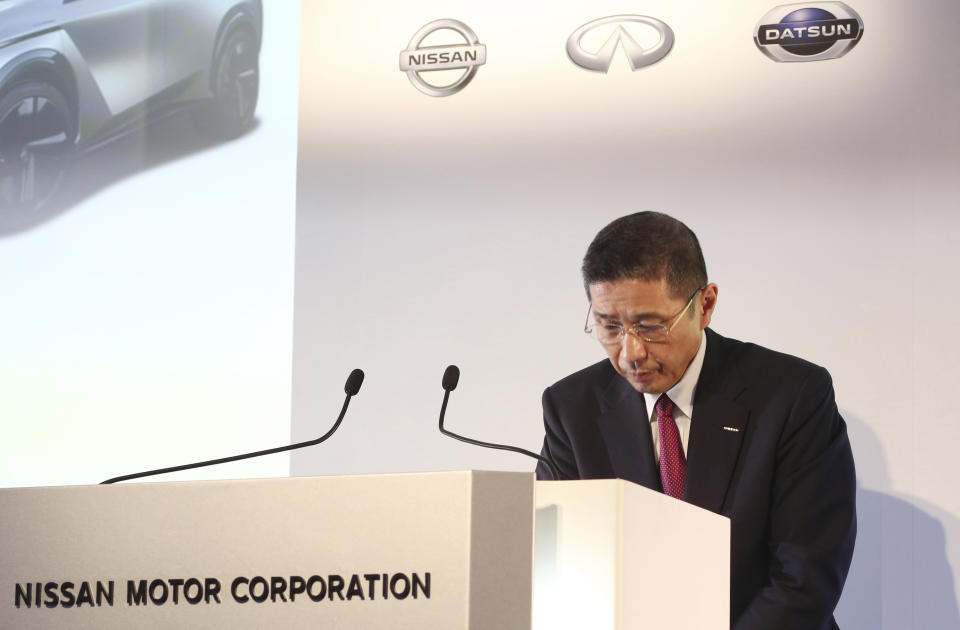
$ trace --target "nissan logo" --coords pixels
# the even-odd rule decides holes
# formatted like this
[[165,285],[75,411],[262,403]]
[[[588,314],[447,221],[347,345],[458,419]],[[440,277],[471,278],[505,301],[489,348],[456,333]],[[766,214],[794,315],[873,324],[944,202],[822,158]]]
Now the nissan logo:
[[[674,34],[670,27],[662,21],[651,17],[636,15],[617,15],[594,20],[579,27],[568,38],[566,48],[568,56],[573,63],[585,69],[604,73],[608,71],[618,47],[623,47],[633,71],[653,64],[664,58],[670,51],[674,42]],[[596,53],[585,50],[580,42],[584,36],[593,31],[610,25],[617,25]],[[635,27],[638,23],[645,29],[653,29],[659,36],[659,41],[651,47],[644,48],[631,36],[625,26]]]
[[[405,72],[413,85],[424,94],[437,97],[448,96],[459,92],[473,79],[479,66],[486,62],[486,46],[479,43],[477,36],[472,29],[460,21],[449,19],[441,19],[430,22],[417,31],[411,39],[406,49],[400,53],[399,65],[401,71]],[[440,46],[422,46],[423,40],[430,34],[443,29],[454,31],[466,40],[464,44]],[[426,72],[453,69],[465,69],[464,73],[453,83],[443,86],[438,86],[427,82],[421,75]]]

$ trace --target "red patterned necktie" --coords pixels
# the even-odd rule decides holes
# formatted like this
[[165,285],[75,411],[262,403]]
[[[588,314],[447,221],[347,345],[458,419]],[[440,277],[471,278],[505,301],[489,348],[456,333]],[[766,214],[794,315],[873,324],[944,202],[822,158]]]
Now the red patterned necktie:
[[656,403],[655,408],[657,415],[659,436],[660,458],[660,470],[663,492],[672,497],[682,500],[684,489],[686,463],[677,426],[672,415],[674,404],[666,394],[662,394]]

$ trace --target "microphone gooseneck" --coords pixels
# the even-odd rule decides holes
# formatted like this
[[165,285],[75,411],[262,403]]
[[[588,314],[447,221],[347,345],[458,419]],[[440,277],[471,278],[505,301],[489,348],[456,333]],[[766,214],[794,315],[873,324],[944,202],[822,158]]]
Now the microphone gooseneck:
[[555,464],[547,458],[522,448],[513,446],[486,442],[465,437],[444,429],[444,420],[450,394],[458,385],[460,370],[456,365],[449,365],[444,372],[441,384],[444,390],[444,394],[439,417],[439,429],[442,434],[466,443],[483,447],[514,452],[529,456],[543,463],[549,470],[554,481],[560,479],[558,471]]
[[257,451],[249,453],[189,464],[158,469],[115,477],[103,481],[100,485],[105,485],[145,477],[231,462],[245,459],[288,451],[319,444],[327,439],[337,430],[345,416],[351,398],[358,393],[364,378],[364,372],[359,369],[354,369],[348,377],[344,387],[346,396],[338,417],[333,425],[325,434],[318,438],[290,445]]

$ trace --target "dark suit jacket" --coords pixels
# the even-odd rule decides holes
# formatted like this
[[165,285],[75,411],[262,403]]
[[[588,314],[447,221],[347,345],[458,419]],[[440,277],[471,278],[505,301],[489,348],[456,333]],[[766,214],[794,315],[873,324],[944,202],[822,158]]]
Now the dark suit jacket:
[[[801,359],[720,336],[708,328],[706,354],[696,390],[687,454],[685,501],[731,518],[731,625],[736,630],[836,630],[832,613],[838,602],[853,552],[856,529],[854,465],[845,425],[837,410],[830,376],[824,369]],[[543,393],[543,408],[546,433],[542,453],[555,461],[563,479],[622,478],[659,491],[661,487],[644,398],[605,360],[560,380]],[[537,478],[551,478],[541,463]],[[695,576],[691,576],[690,591],[695,600]]]

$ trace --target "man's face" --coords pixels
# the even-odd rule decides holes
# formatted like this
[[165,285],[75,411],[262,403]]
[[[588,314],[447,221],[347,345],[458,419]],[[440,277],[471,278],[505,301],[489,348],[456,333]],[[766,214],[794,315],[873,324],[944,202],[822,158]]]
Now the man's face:
[[598,324],[619,323],[626,329],[637,322],[662,323],[669,327],[677,321],[666,340],[657,342],[645,341],[628,332],[618,345],[603,345],[617,372],[622,376],[638,391],[644,393],[661,393],[669,390],[680,380],[698,350],[702,331],[709,324],[717,296],[717,286],[712,283],[695,295],[689,310],[676,320],[676,316],[685,308],[688,296],[672,297],[665,280],[620,279],[615,281],[594,283],[589,286],[594,318]]

